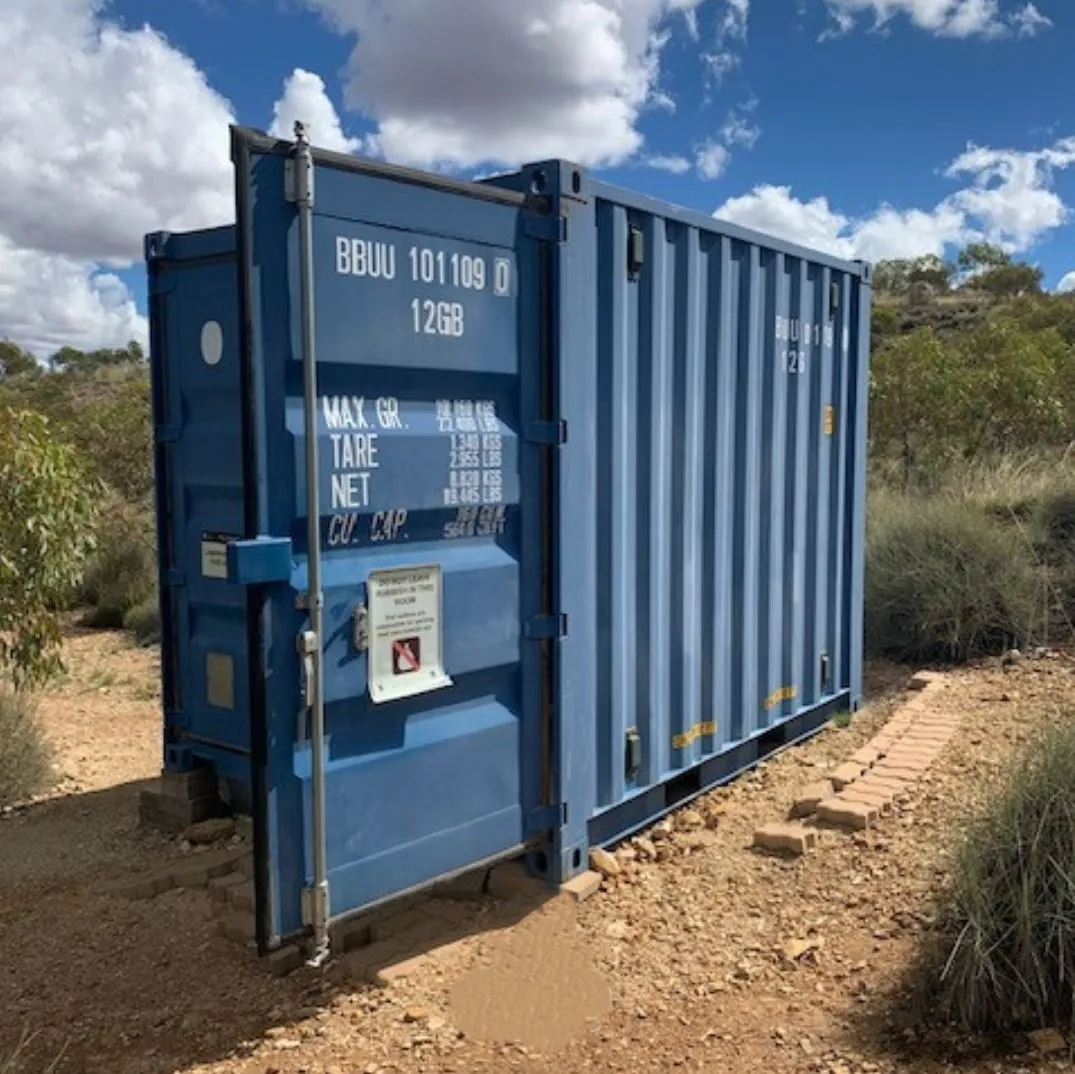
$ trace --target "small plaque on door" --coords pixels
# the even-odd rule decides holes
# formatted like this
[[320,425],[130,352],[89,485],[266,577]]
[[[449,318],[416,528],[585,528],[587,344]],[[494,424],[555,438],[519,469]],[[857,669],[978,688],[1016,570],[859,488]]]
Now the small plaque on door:
[[379,703],[423,694],[453,684],[444,669],[442,639],[442,573],[439,566],[417,566],[370,573],[367,584],[369,645],[368,654],[368,686],[371,699]]

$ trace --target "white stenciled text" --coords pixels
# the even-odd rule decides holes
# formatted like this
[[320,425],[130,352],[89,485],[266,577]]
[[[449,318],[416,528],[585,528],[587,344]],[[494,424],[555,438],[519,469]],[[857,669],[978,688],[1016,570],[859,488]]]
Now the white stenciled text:
[[336,238],[336,268],[338,274],[374,279],[393,280],[396,275],[396,249],[391,243],[357,238],[340,237]]
[[411,303],[414,331],[422,335],[460,338],[465,334],[464,306],[459,302],[436,301],[431,299],[422,299],[414,298]]
[[411,329],[415,335],[433,339],[459,339],[464,337],[467,327],[467,307],[462,299],[491,293],[498,298],[511,296],[515,263],[508,257],[487,258],[475,246],[469,253],[420,243],[398,247],[390,238],[382,239],[337,236],[335,240],[335,268],[337,274],[372,281],[395,281],[399,272],[403,280],[422,287],[441,289],[441,293],[411,295],[408,301]]
[[439,400],[436,404],[436,416],[438,431],[450,436],[448,485],[444,490],[444,502],[446,506],[498,504],[503,501],[503,439],[494,401],[486,400]]
[[381,431],[404,428],[398,400],[394,397],[378,397],[370,400],[363,396],[323,396],[321,400],[322,415],[327,428],[331,452],[331,510],[335,513],[329,524],[328,543],[332,547],[356,543],[359,538],[357,530],[359,513],[368,508],[371,502],[373,477],[380,468]]

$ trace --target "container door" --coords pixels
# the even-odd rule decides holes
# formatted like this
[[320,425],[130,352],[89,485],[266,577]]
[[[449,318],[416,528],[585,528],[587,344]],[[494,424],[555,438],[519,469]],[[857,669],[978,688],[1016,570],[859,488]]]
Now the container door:
[[[544,224],[517,194],[381,168],[333,155],[316,154],[313,243],[324,596],[327,860],[331,919],[454,872],[522,849],[541,815],[542,699],[540,640],[557,621],[543,605],[543,521],[547,507],[548,373],[541,332],[546,294],[542,241],[526,237]],[[252,495],[247,537],[290,538],[293,568],[287,583],[268,586],[251,598],[252,629],[263,652],[253,707],[261,938],[268,943],[303,926],[303,892],[313,881],[311,753],[297,640],[306,627],[306,517],[297,210],[288,199],[288,147],[238,129],[234,136],[244,300],[249,320],[247,454]]]

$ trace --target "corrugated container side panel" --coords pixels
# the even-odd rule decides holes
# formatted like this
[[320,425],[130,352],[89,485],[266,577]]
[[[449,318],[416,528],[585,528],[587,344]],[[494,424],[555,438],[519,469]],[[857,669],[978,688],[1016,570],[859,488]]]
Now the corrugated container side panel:
[[[848,689],[850,682],[848,620],[856,598],[847,589],[853,565],[848,529],[854,490],[848,485],[859,387],[849,373],[849,348],[859,344],[856,282],[847,271],[600,197],[596,209],[597,408],[596,413],[597,522],[596,809],[609,808]],[[634,727],[643,739],[642,768],[631,778],[623,763],[625,734]],[[644,260],[637,280],[627,274],[627,251],[632,229],[642,232]]]

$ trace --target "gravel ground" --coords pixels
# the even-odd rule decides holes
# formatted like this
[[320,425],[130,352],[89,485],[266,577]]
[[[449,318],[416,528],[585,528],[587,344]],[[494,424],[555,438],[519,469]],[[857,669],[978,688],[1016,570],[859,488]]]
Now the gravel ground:
[[507,920],[493,900],[474,908],[474,933],[436,954],[428,969],[384,988],[342,983],[340,974],[301,969],[286,979],[273,978],[236,944],[219,935],[207,892],[173,891],[147,902],[128,902],[110,890],[115,881],[182,851],[175,842],[136,828],[137,789],[160,768],[155,656],[114,635],[79,633],[68,644],[69,677],[43,699],[43,717],[57,752],[59,782],[47,799],[0,818],[0,1064],[19,1048],[14,1071],[66,1074],[326,1074],[489,1071],[572,1072],[756,1071],[873,1074],[900,1072],[1058,1070],[1064,1061],[1028,1055],[993,1057],[949,1041],[917,1041],[899,1020],[894,999],[945,875],[948,849],[969,809],[1004,775],[1013,752],[1038,726],[1075,700],[1075,666],[1067,657],[949,673],[936,704],[963,717],[962,729],[907,803],[864,836],[832,835],[806,857],[792,860],[760,854],[749,847],[755,826],[782,818],[797,792],[865,743],[898,704],[906,672],[872,668],[869,707],[846,728],[833,727],[724,789],[705,795],[615,852],[620,872],[581,906],[558,899]]

